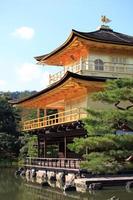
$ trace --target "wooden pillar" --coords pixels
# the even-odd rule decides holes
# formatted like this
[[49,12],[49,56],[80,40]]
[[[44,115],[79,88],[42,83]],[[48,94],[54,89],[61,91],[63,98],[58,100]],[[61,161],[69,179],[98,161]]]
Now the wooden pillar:
[[40,118],[40,108],[37,108],[37,118]]
[[47,115],[47,109],[44,109],[44,117],[48,116]]
[[47,110],[46,107],[43,111],[44,117],[44,126],[48,125],[47,124],[47,116],[46,118],[47,114]]
[[64,138],[64,158],[68,157],[67,156],[67,148],[66,150],[67,146],[67,144],[66,135]]

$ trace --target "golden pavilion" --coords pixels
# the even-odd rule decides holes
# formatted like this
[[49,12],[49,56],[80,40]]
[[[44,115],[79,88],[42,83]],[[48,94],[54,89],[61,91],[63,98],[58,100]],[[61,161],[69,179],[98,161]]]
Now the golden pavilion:
[[[91,32],[80,32],[73,29],[67,40],[60,46],[48,54],[35,57],[37,63],[44,66],[47,65],[51,66],[62,67],[63,70],[49,76],[49,86],[41,91],[27,98],[20,100],[15,103],[16,105],[28,110],[33,109],[37,109],[37,114],[36,118],[29,120],[22,119],[22,128],[24,132],[27,132],[38,136],[38,157],[43,158],[55,157],[67,159],[76,159],[81,157],[67,148],[67,144],[72,143],[75,137],[83,137],[87,134],[83,126],[82,119],[86,117],[86,108],[90,107],[96,109],[104,105],[100,103],[94,102],[91,98],[92,93],[98,91],[103,90],[107,79],[110,79],[126,77],[133,77],[133,37],[125,34],[116,32],[104,23],[98,30]],[[48,155],[48,148],[53,145],[58,149],[57,155]],[[52,114],[49,114],[48,110],[53,110]],[[78,167],[78,163],[75,167]]]

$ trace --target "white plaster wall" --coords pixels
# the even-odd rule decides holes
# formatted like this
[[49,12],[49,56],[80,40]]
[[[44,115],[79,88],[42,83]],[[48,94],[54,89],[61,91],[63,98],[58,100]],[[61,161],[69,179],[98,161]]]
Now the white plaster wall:
[[121,57],[126,59],[126,64],[132,64],[133,66],[133,54],[131,55],[129,55],[125,53],[119,53],[119,52],[117,53],[113,52],[115,53],[110,52],[112,53],[106,52],[108,53],[104,52],[90,52],[88,56],[88,58],[90,61],[94,61],[96,59],[102,59],[104,63],[105,62],[112,62],[112,58],[115,57]]
[[110,62],[110,55],[104,53],[100,53],[99,51],[99,53],[97,52],[95,53],[90,53],[89,57],[89,61],[96,61],[94,60],[99,59],[103,60],[103,62]]

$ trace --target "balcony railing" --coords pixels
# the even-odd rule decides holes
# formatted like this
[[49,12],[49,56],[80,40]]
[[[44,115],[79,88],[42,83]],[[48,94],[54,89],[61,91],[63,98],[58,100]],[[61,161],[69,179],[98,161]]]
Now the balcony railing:
[[25,161],[25,166],[41,168],[60,168],[75,169],[79,169],[80,167],[80,165],[81,159],[64,158],[35,158],[27,157]]
[[85,117],[86,117],[86,115],[85,111],[82,110],[84,109],[78,108],[74,108],[76,109],[68,110],[67,110],[63,112],[61,112],[54,114],[43,117],[30,120],[23,122],[22,126],[22,130],[25,131],[36,129],[43,128],[55,125],[60,124],[76,121],[81,119]]
[[61,79],[66,72],[66,71],[70,71],[75,73],[85,75],[104,76],[111,77],[115,77],[120,76],[118,77],[129,76],[133,76],[133,64],[125,64],[117,63],[107,62],[103,62],[103,70],[99,70],[95,68],[95,63],[96,62],[92,61],[85,60],[73,66],[68,67],[64,68],[65,70],[58,72],[54,74],[50,75],[49,80],[49,84],[51,84]]
[[76,64],[76,65],[64,68],[65,69],[54,74],[50,74],[49,77],[49,84],[51,84],[59,80],[63,77],[66,72],[66,71],[70,71],[74,73],[79,73],[80,75],[81,69],[81,64],[79,63],[80,64]]

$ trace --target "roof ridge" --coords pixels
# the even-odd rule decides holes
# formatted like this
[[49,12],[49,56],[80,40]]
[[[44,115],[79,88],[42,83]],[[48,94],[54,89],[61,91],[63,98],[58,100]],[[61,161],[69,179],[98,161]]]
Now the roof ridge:
[[88,34],[89,32],[89,34],[93,33],[98,32],[101,30],[99,29],[95,31],[88,32],[84,32],[78,31],[74,29],[72,29],[72,31],[80,34],[81,33],[82,34],[83,33]]

